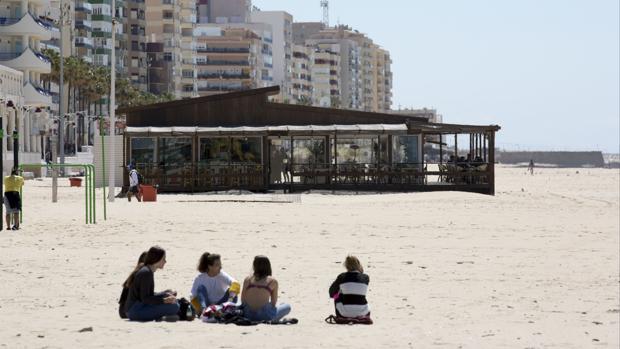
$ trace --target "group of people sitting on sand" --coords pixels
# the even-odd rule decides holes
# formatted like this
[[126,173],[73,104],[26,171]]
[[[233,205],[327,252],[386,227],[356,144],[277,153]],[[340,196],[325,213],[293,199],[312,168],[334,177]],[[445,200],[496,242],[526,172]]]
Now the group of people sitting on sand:
[[[221,255],[205,252],[201,256],[198,263],[198,273],[192,285],[189,305],[199,318],[210,307],[225,304],[232,305],[246,319],[252,322],[279,322],[291,311],[291,305],[283,303],[278,304],[279,282],[272,275],[272,267],[268,257],[259,255],[253,259],[253,273],[244,279],[242,286],[222,269]],[[178,321],[181,307],[175,290],[154,291],[154,273],[166,265],[166,251],[158,246],[154,246],[141,254],[137,265],[123,284],[123,290],[119,303],[119,315],[132,321]],[[357,257],[348,255],[343,263],[347,271],[339,275],[329,288],[329,296],[334,299],[336,314],[325,320],[331,323],[361,323],[372,323],[366,297],[369,279]]]

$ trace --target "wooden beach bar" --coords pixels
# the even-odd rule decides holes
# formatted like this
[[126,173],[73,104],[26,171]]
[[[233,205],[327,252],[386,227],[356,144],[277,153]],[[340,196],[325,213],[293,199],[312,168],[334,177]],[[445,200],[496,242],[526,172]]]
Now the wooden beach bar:
[[[431,123],[425,118],[401,115],[285,104],[270,102],[267,97],[279,93],[279,86],[120,109],[116,113],[125,116],[127,126],[124,132],[124,164],[133,164],[144,177],[145,183],[159,186],[159,192],[198,192],[237,189],[256,191],[284,190],[293,192],[315,189],[329,190],[420,191],[452,190],[494,194],[495,133],[501,128],[496,125],[480,126]],[[448,149],[445,140],[454,136],[454,145]],[[468,144],[456,144],[464,136],[469,139]]]

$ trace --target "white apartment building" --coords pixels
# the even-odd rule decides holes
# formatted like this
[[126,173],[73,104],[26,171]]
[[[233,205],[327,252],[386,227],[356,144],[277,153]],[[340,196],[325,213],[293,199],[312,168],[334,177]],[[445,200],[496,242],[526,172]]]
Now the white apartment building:
[[[0,115],[2,118],[2,127],[6,135],[11,135],[15,130],[20,135],[18,139],[20,152],[19,156],[22,163],[37,163],[41,160],[45,146],[44,142],[49,131],[51,120],[48,116],[48,112],[42,107],[34,105],[26,105],[24,95],[24,73],[15,69],[0,65]],[[2,149],[4,174],[8,174],[13,166],[13,137],[2,137]]]
[[181,40],[180,74],[181,80],[180,93],[177,93],[180,98],[189,98],[198,96],[197,89],[197,68],[196,64],[197,54],[197,45],[194,33],[197,23],[196,0],[179,0],[180,6],[180,18]]
[[291,99],[291,70],[292,56],[293,34],[292,24],[293,18],[289,13],[282,11],[253,11],[250,16],[251,22],[256,23],[265,23],[270,25],[273,33],[273,40],[272,44],[273,52],[273,85],[280,85],[280,94],[276,99],[282,101]]
[[318,44],[310,47],[312,51],[311,56],[310,72],[312,84],[312,103],[314,106],[340,108],[341,107],[340,80],[341,75],[340,64],[340,46],[336,44]]
[[41,74],[48,74],[51,70],[51,63],[48,58],[40,53],[40,41],[51,40],[53,25],[40,19],[50,5],[50,1],[39,0],[35,1],[3,1],[0,10],[0,15],[3,19],[0,23],[0,64],[23,72],[23,85],[24,105],[29,106],[50,106],[52,102],[50,93],[41,87]]
[[333,28],[325,28],[319,23],[295,23],[293,26],[295,43],[318,48],[328,45],[332,46],[331,51],[340,53],[339,81],[340,101],[336,104],[342,108],[381,112],[391,110],[392,85],[391,60],[388,51],[381,48],[365,35],[345,26],[340,26]]
[[292,49],[291,70],[291,79],[289,97],[289,102],[293,104],[310,105],[312,104],[312,93],[313,89],[311,71],[311,63],[313,60],[313,49],[304,45],[293,45]]

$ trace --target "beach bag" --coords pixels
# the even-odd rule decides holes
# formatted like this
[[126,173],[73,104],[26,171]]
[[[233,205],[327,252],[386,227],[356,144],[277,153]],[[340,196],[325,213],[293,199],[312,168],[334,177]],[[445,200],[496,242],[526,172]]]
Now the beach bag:
[[179,309],[178,314],[180,320],[188,321],[192,321],[196,317],[196,313],[191,303],[185,298],[182,298],[178,300],[179,305]]
[[232,302],[226,302],[219,305],[211,305],[205,308],[203,312],[201,317],[204,322],[223,322],[232,316],[242,316],[242,311],[236,304]]
[[373,324],[370,313],[364,316],[354,317],[344,317],[337,315],[331,315],[324,319],[326,323],[333,324],[346,324],[350,325],[361,324],[369,325]]

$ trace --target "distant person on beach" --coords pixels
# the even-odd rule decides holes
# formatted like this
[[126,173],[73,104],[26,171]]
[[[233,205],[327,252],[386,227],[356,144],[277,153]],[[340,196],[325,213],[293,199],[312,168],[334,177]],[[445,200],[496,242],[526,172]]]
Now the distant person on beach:
[[532,176],[534,173],[534,164],[533,159],[531,159],[528,166],[528,173],[529,171]]
[[[125,281],[122,286],[123,286],[122,292],[120,297],[119,300],[119,316],[124,319],[127,318],[125,306],[129,290],[129,288]],[[137,264],[135,268],[136,268],[142,264],[143,265],[145,261],[148,252],[144,250],[139,257]]]
[[291,182],[290,181],[290,173],[291,169],[290,164],[290,160],[284,147],[281,147],[280,149],[283,172],[283,175],[285,183]]
[[129,173],[129,189],[127,193],[127,197],[129,202],[131,202],[131,199],[132,195],[135,195],[138,201],[141,202],[142,197],[140,189],[140,175],[134,166],[130,165],[129,167],[128,165]]
[[22,206],[20,194],[21,189],[24,185],[24,181],[23,177],[19,176],[17,169],[13,169],[10,176],[4,177],[4,197],[3,199],[6,211],[5,218],[6,220],[7,230],[19,230],[20,227],[19,216]]
[[366,298],[369,281],[369,276],[365,274],[362,265],[357,257],[350,255],[346,257],[343,264],[347,271],[338,275],[336,279],[329,288],[329,296],[334,299],[336,315],[340,317],[350,318],[369,317],[370,311]]
[[[239,291],[239,285],[237,281],[228,274],[222,270],[221,255],[212,253],[204,252],[200,258],[197,269],[200,273],[194,280],[191,290],[191,301],[198,313],[201,313],[201,310],[210,305],[218,305],[228,301],[236,302]],[[231,288],[232,283],[236,283],[236,287]]]
[[129,320],[136,321],[149,321],[158,320],[175,321],[179,319],[177,314],[180,308],[176,298],[176,291],[168,290],[161,292],[154,292],[154,274],[158,269],[162,269],[166,263],[166,255],[165,250],[158,246],[154,246],[149,249],[145,258],[144,263],[140,263],[130,275],[124,283],[129,288],[126,304],[126,313]]
[[273,148],[271,156],[271,161],[270,177],[271,183],[278,184],[282,182],[282,174],[283,156],[279,149]]
[[279,285],[277,280],[271,276],[272,272],[270,261],[266,256],[259,255],[254,258],[253,265],[253,274],[245,278],[243,285],[241,296],[243,313],[245,317],[252,321],[278,321],[288,314],[291,310],[291,306],[287,304],[276,305],[278,298],[278,289]]

